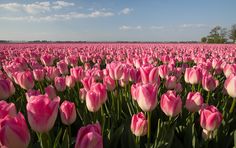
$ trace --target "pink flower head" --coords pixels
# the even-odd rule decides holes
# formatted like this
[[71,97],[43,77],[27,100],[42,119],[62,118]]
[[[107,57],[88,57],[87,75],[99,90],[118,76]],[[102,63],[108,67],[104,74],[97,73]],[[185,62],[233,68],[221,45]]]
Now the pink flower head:
[[131,125],[131,129],[132,133],[136,136],[143,136],[147,134],[148,121],[147,120],[144,114],[142,113],[144,112],[141,112],[132,116]]

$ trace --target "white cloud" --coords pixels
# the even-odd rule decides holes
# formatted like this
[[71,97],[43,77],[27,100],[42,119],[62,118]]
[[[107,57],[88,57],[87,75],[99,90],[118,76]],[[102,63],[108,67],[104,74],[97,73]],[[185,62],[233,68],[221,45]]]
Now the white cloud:
[[118,29],[126,31],[127,30],[142,30],[142,27],[140,25],[136,26],[130,26],[124,25],[122,26]]
[[122,9],[119,13],[119,14],[123,14],[126,15],[130,14],[133,10],[132,8],[126,8]]
[[165,28],[164,26],[151,26],[150,29],[155,30],[161,30]]
[[65,7],[74,6],[74,3],[71,3],[63,1],[57,1],[50,3],[49,1],[46,1],[42,2],[36,2],[27,4],[13,3],[0,4],[0,8],[3,9],[11,11],[25,12],[31,14],[44,13],[51,10],[52,9],[60,9]]
[[111,12],[98,11],[94,11],[90,13],[84,13],[72,12],[65,14],[57,14],[45,16],[38,16],[32,15],[28,16],[16,17],[9,17],[3,16],[5,17],[0,17],[0,20],[18,21],[27,21],[32,22],[49,21],[59,21],[75,19],[90,18],[107,17],[112,16],[115,14]]
[[178,27],[183,28],[203,28],[210,27],[208,25],[204,24],[183,24]]

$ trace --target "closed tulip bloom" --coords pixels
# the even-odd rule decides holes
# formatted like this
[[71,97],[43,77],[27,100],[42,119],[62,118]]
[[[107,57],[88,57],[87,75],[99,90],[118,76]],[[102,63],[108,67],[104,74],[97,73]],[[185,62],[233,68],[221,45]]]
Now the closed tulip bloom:
[[16,83],[19,85],[20,85],[20,87],[26,90],[31,89],[34,87],[34,81],[32,73],[30,71],[26,71],[24,72],[17,72],[15,76]]
[[187,96],[185,107],[186,107],[188,111],[193,112],[197,112],[201,107],[203,103],[203,99],[202,95],[198,92],[189,92]]
[[54,80],[54,84],[57,90],[61,92],[66,90],[66,79],[63,77],[56,77]]
[[226,77],[227,78],[232,74],[236,74],[236,66],[231,64],[227,64],[224,68],[223,70],[224,74]]
[[9,97],[15,93],[15,88],[11,80],[7,79],[0,79],[0,100],[5,100],[9,98]]
[[42,63],[46,66],[52,66],[54,61],[54,59],[52,55],[48,54],[45,54],[40,57],[42,58],[40,58]]
[[65,61],[60,61],[57,63],[57,67],[62,75],[65,75],[69,73],[68,66]]
[[44,88],[45,94],[47,96],[51,99],[55,98],[57,95],[56,96],[56,91],[54,87],[51,85],[48,86]]
[[39,81],[43,81],[45,76],[45,72],[44,69],[34,69],[33,72],[34,80]]
[[148,65],[140,67],[139,71],[140,70],[141,79],[143,84],[152,83],[160,84],[158,83],[160,83],[160,79],[158,73],[158,68],[156,67],[151,66],[153,65]]
[[202,128],[207,130],[208,131],[213,131],[220,126],[220,125],[222,121],[222,115],[215,106],[211,105],[205,107],[200,110],[200,124]]
[[167,91],[166,93],[161,96],[160,105],[163,112],[168,116],[173,117],[177,115],[181,112],[182,108],[182,101],[179,95],[178,94],[177,96],[175,91]]
[[1,120],[8,115],[12,116],[16,116],[17,112],[16,113],[16,108],[14,103],[7,103],[6,101],[2,100],[0,102],[0,120]]
[[204,75],[202,79],[202,83],[203,89],[207,91],[211,91],[215,90],[215,89],[219,84],[218,80],[214,79],[213,76],[208,74],[209,75]]
[[74,88],[76,82],[74,76],[66,76],[66,86],[70,88]]
[[99,123],[95,123],[97,124],[90,124],[86,126],[81,127],[78,132],[76,139],[76,141],[75,148],[103,148],[103,140],[102,136],[101,127]]
[[91,90],[87,92],[86,95],[86,103],[87,109],[91,112],[95,112],[99,110],[102,104],[102,102],[101,102],[99,94],[94,91]]
[[132,99],[137,100],[138,96],[138,90],[137,92],[139,85],[140,87],[141,83],[134,83],[136,84],[132,84],[131,87],[131,93]]
[[87,91],[83,88],[82,87],[79,91],[79,96],[81,101],[84,101],[86,98]]
[[91,89],[89,90],[93,91],[98,94],[99,98],[101,102],[101,103],[105,103],[105,102],[107,99],[107,93],[105,85],[104,85],[101,83],[94,83],[91,87]]
[[160,65],[158,68],[158,72],[160,77],[163,79],[167,76],[169,75],[169,70],[168,65]]
[[124,65],[122,63],[118,62],[113,62],[109,64],[108,63],[107,68],[109,72],[110,77],[115,80],[119,80],[122,76],[124,68]]
[[105,76],[103,79],[103,83],[106,87],[107,90],[111,91],[115,89],[116,85],[115,84],[115,80],[113,79],[109,76]]
[[68,125],[70,125],[75,122],[76,118],[76,108],[74,103],[69,101],[66,101],[66,100],[61,104],[60,109],[60,116],[63,124]]
[[86,91],[89,91],[91,86],[95,83],[95,79],[93,77],[89,76],[90,77],[84,77],[81,81]]
[[33,130],[40,133],[45,133],[51,130],[54,125],[55,122],[57,117],[60,100],[60,99],[61,98],[57,97],[52,100],[47,96],[43,95],[38,95],[40,96],[32,96],[35,97],[31,100],[33,101],[28,102],[26,106],[28,119],[30,125],[32,129]]
[[167,89],[174,89],[176,86],[177,82],[177,78],[174,76],[167,76],[165,82],[165,84],[164,84]]
[[142,113],[144,112],[141,112],[132,116],[131,125],[131,129],[132,133],[136,136],[143,136],[147,134],[148,122],[144,114]]
[[76,81],[77,82],[78,82],[84,78],[85,74],[83,68],[81,66],[77,66],[75,67],[70,69],[70,73],[73,77],[74,75],[74,77]]
[[224,87],[229,95],[230,96],[234,98],[236,98],[236,75],[232,74],[225,80]]
[[8,147],[9,148],[27,148],[30,141],[30,135],[24,116],[20,113],[17,114],[17,115],[13,117],[8,115],[1,121],[0,136],[0,143],[4,146]]
[[201,83],[202,78],[202,74],[200,69],[198,68],[186,68],[185,75],[185,81],[186,83],[195,84]]
[[46,75],[45,75],[47,79],[47,80],[51,81],[55,79],[55,77],[56,77],[60,75],[60,73],[58,69],[59,68],[53,67],[45,67],[46,73]]
[[157,106],[157,85],[149,83],[148,84],[144,84],[139,86],[136,91],[137,95],[136,97],[137,101],[138,104],[141,109],[146,112],[151,111]]

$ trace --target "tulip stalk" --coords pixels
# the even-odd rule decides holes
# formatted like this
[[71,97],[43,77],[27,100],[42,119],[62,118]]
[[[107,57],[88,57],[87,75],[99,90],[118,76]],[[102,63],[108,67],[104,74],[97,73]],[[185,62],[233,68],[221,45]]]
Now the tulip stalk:
[[234,98],[232,103],[230,109],[229,113],[231,114],[233,111],[235,106],[236,100],[235,98]]
[[148,128],[147,139],[147,143],[148,141],[147,146],[149,148],[150,147],[151,133],[151,112],[149,112],[151,111],[147,112],[148,120]]
[[208,91],[206,103],[208,104],[210,96],[210,91]]

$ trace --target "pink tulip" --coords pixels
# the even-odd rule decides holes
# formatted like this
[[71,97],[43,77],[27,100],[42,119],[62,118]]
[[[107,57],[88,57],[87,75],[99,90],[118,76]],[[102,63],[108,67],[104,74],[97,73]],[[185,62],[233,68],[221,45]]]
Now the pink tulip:
[[200,69],[198,68],[186,68],[185,75],[185,81],[186,83],[195,84],[201,83],[202,78],[202,74]]
[[98,93],[99,98],[101,102],[101,103],[105,103],[105,102],[107,99],[107,93],[105,85],[104,85],[101,83],[94,83],[91,87],[91,89],[90,90],[96,93],[97,95]]
[[151,111],[157,106],[157,85],[155,84],[147,83],[149,84],[144,84],[139,86],[136,91],[137,95],[136,97],[137,101],[138,104],[141,109],[146,112]]
[[229,95],[230,96],[234,98],[236,98],[236,75],[232,74],[225,80],[224,87]]
[[97,124],[90,124],[86,126],[80,128],[77,135],[76,140],[75,148],[103,148],[103,140],[101,131],[101,127],[99,123],[95,123]]
[[132,133],[136,136],[143,136],[147,134],[148,122],[144,114],[142,113],[144,112],[141,112],[132,116],[131,125],[131,129]]
[[203,98],[199,92],[189,92],[187,96],[185,107],[186,107],[188,111],[193,112],[197,112],[201,107],[203,103]]
[[33,101],[28,102],[26,106],[28,119],[30,125],[32,129],[33,130],[40,133],[45,133],[49,131],[53,127],[57,117],[60,99],[61,98],[57,97],[52,100],[47,96],[43,95],[38,95],[40,96],[32,96],[35,97],[31,100]]
[[29,71],[25,71],[27,72],[18,72],[15,74],[15,78],[14,78],[17,84],[21,86],[21,88],[28,90],[28,89],[32,89],[34,86],[34,81],[32,73]]
[[202,79],[202,85],[204,90],[209,91],[213,91],[219,84],[218,80],[215,80],[212,75],[211,75],[207,74],[209,75],[204,75]]
[[70,88],[74,88],[76,82],[74,76],[70,75],[72,76],[66,76],[66,86]]
[[41,62],[46,66],[52,66],[54,61],[54,60],[53,56],[48,54],[45,54],[41,56]]
[[131,87],[131,95],[134,100],[137,100],[138,96],[138,89],[141,84],[142,83],[135,83],[137,84],[132,84]]
[[160,65],[158,68],[158,70],[159,76],[163,79],[167,76],[169,75],[169,69],[167,65]]
[[83,88],[82,87],[79,91],[79,96],[81,101],[84,101],[86,98],[87,91]]
[[55,77],[59,76],[60,74],[59,70],[57,69],[59,68],[53,67],[45,67],[46,73],[46,78],[51,81],[55,79]]
[[215,106],[211,105],[205,107],[200,110],[200,124],[202,128],[207,130],[208,131],[213,131],[220,126],[222,119],[222,115]]
[[0,79],[0,100],[5,100],[15,93],[15,88],[11,80],[7,79]]
[[70,125],[75,122],[76,118],[76,108],[74,103],[69,101],[65,101],[61,104],[60,109],[60,116],[63,124],[68,125]]
[[60,61],[58,62],[57,63],[57,67],[62,75],[65,75],[69,73],[68,66],[65,62],[66,61]]
[[31,97],[30,99],[31,96],[36,96],[41,95],[40,91],[39,90],[35,90],[31,89],[29,90],[25,93],[27,102],[31,101]]
[[164,84],[167,89],[174,89],[176,87],[177,79],[175,76],[166,76],[165,84]]
[[16,109],[15,104],[11,103],[7,103],[6,101],[2,100],[0,102],[0,120],[1,120],[8,115],[13,116],[11,117],[16,116],[17,112],[16,114]]
[[181,112],[182,108],[182,101],[179,95],[178,94],[177,96],[175,91],[167,91],[166,93],[161,96],[160,105],[163,112],[168,116],[173,117],[177,115]]
[[17,114],[17,115],[13,117],[11,116],[7,116],[1,121],[0,126],[0,143],[5,146],[9,148],[27,148],[30,141],[30,135],[24,116],[20,113]]
[[109,76],[105,76],[103,79],[103,83],[106,87],[107,90],[112,91],[114,90],[116,86],[115,85],[115,81]]
[[102,104],[102,102],[101,102],[99,94],[94,91],[91,90],[87,92],[86,95],[86,103],[87,109],[91,112],[95,112],[99,110]]
[[66,89],[66,79],[63,77],[56,77],[54,80],[54,84],[57,90],[61,92],[65,91]]
[[124,68],[124,64],[123,66],[122,63],[118,62],[113,62],[109,64],[108,63],[107,68],[109,72],[110,77],[115,80],[119,80],[122,76]]
[[140,69],[141,79],[143,84],[151,83],[155,83],[159,85],[160,81],[160,79],[158,73],[158,68],[156,67],[151,66],[153,65],[148,65],[144,66],[140,67],[139,71]]
[[83,69],[80,65],[79,67],[77,66],[75,67],[70,69],[70,73],[73,77],[74,75],[74,77],[76,81],[77,82],[84,78],[85,74]]
[[44,88],[45,92],[46,97],[47,96],[51,99],[55,98],[57,95],[56,96],[56,91],[54,87],[51,85],[48,86]]
[[44,80],[45,74],[45,73],[44,69],[35,69],[34,68],[33,73],[34,80],[39,81],[40,81]]
[[224,74],[226,77],[227,78],[232,74],[236,74],[236,65],[233,65],[227,64],[224,68],[223,70]]
[[86,91],[89,91],[91,86],[93,85],[94,82],[95,84],[95,79],[94,78],[90,76],[91,77],[84,77],[81,81]]

